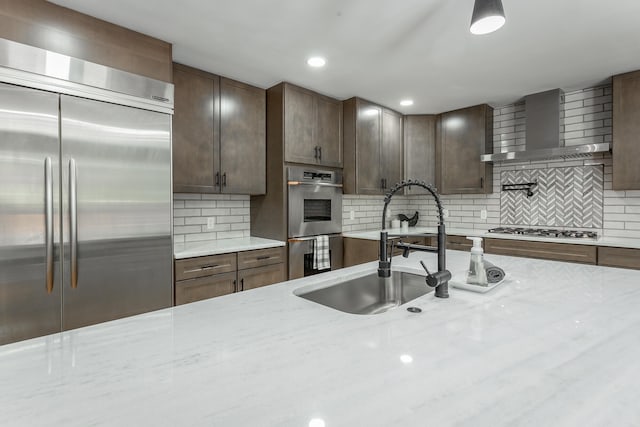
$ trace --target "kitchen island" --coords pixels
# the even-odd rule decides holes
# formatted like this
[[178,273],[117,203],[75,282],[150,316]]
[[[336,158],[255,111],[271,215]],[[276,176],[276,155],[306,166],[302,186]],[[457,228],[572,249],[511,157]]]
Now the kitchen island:
[[[339,278],[356,277],[375,270],[375,262],[296,280],[0,347],[0,405],[3,425],[115,425],[292,426],[561,426],[640,425],[640,309],[640,271],[490,255],[486,258],[507,270],[507,282],[485,295],[451,288],[449,299],[436,299],[433,292],[386,313],[365,316],[342,313],[295,296],[293,290],[331,285]],[[420,273],[419,259],[435,269],[436,254],[413,253],[407,260],[396,256],[392,268]],[[454,275],[466,270],[468,253],[448,250],[448,265]],[[422,313],[408,313],[407,306],[422,308]]]

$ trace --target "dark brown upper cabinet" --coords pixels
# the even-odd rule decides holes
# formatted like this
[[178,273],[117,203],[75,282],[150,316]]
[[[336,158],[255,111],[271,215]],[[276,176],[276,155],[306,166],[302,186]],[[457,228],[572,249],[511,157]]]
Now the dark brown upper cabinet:
[[436,128],[436,184],[440,194],[490,194],[493,190],[493,167],[491,163],[479,161],[481,154],[493,153],[493,109],[485,104],[476,106],[465,108],[441,114],[440,113]]
[[384,194],[396,183],[402,180],[403,175],[402,124],[402,115],[396,112],[359,98],[352,98],[343,102],[344,127],[344,194]]
[[175,192],[250,194],[264,194],[266,190],[266,100],[265,90],[178,64],[174,64],[175,106],[173,121],[173,186]]
[[[408,115],[404,117],[404,161],[405,179],[418,180],[435,186],[435,164],[436,128],[437,116],[433,115]],[[428,191],[420,187],[405,188],[405,195],[420,194],[424,194]]]
[[613,112],[612,173],[612,190],[640,190],[640,167],[638,167],[638,159],[640,155],[640,71],[613,76]]
[[[284,161],[288,162],[335,167],[342,167],[342,102],[288,83],[282,83],[269,89],[270,93],[274,94],[274,100],[276,92],[281,102],[278,106],[274,104],[274,108],[282,108],[282,142],[284,146]],[[278,126],[277,122],[269,125]]]

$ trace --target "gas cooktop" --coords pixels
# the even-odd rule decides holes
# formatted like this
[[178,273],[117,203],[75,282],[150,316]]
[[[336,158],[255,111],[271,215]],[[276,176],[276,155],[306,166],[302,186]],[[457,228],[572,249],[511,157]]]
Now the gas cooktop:
[[488,230],[491,233],[497,233],[528,236],[545,237],[568,238],[574,238],[578,239],[585,238],[597,240],[598,236],[597,232],[591,231],[561,230],[553,229],[528,228],[520,227],[498,227]]

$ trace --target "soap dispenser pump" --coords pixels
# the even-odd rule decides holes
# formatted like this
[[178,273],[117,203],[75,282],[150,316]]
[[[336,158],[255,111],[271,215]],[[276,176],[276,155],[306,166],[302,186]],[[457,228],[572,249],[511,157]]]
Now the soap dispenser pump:
[[469,269],[467,273],[467,283],[470,284],[482,286],[488,286],[487,276],[483,258],[482,237],[467,237],[468,239],[473,241],[473,247],[471,248],[470,263]]

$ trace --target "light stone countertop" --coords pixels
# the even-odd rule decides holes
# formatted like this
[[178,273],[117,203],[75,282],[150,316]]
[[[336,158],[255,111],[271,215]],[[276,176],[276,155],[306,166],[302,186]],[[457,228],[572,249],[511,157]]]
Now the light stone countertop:
[[[640,425],[640,309],[640,271],[532,259],[487,255],[487,259],[506,269],[509,280],[485,295],[451,288],[449,299],[437,299],[430,293],[407,304],[424,310],[418,314],[408,313],[404,306],[382,314],[364,316],[342,313],[295,296],[294,289],[326,286],[338,280],[375,271],[376,263],[372,263],[8,345],[0,347],[0,405],[3,425],[216,426],[309,426],[312,419],[323,419],[325,427],[350,426],[625,426]],[[419,272],[418,259],[435,268],[435,254],[413,253],[408,259],[394,258],[393,268]],[[468,267],[468,253],[448,250],[448,264],[453,273]]]
[[[582,245],[619,247],[640,249],[640,239],[631,238],[599,237],[597,240],[585,238],[564,238],[542,237],[504,234],[498,233],[490,233],[486,230],[450,228],[446,228],[447,235],[466,236],[471,236],[487,238],[514,240],[533,241],[559,243],[566,243]],[[387,230],[390,236],[405,236],[437,233],[437,227],[409,227],[409,232],[403,232],[400,228],[390,229]],[[380,230],[370,230],[368,231],[361,231],[347,232],[343,233],[343,237],[371,240],[379,240],[380,234]]]
[[179,259],[228,253],[285,246],[286,242],[256,237],[248,237],[244,238],[226,239],[213,240],[185,243],[178,243],[174,244],[174,258]]

